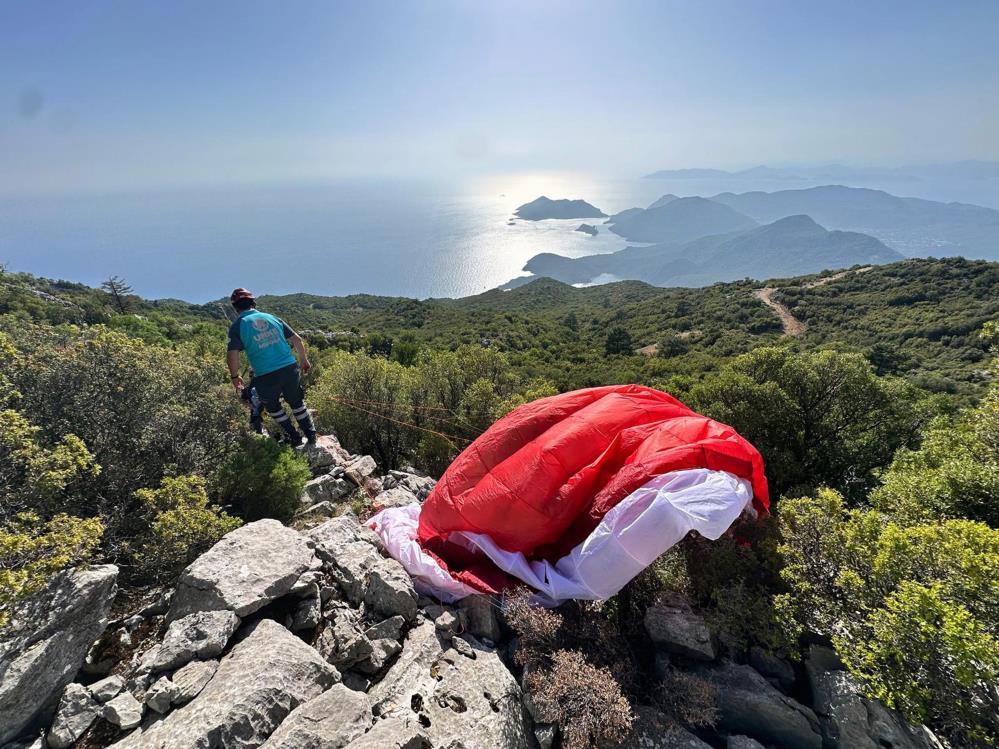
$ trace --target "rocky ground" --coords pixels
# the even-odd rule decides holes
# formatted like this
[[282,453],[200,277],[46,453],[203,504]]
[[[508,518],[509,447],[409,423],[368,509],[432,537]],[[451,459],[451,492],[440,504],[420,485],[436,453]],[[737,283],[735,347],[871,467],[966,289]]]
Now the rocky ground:
[[[186,569],[173,589],[154,592],[121,617],[110,620],[118,569],[108,564],[65,573],[21,610],[9,630],[0,635],[0,745],[10,749],[84,747],[199,749],[222,747],[281,749],[548,749],[562,745],[557,727],[546,722],[522,690],[523,678],[511,659],[517,643],[506,627],[498,601],[476,596],[451,607],[419,596],[401,565],[383,554],[375,537],[344,504],[380,507],[424,500],[435,482],[415,471],[398,471],[379,478],[370,456],[349,456],[332,438],[306,451],[314,472],[293,528],[272,520],[257,520],[230,533]],[[698,613],[682,598],[665,593],[645,612],[644,629],[656,648],[656,666],[669,664],[704,676],[715,688],[719,719],[716,728],[696,734],[670,723],[652,707],[636,707],[633,734],[616,749],[747,749],[776,748],[927,749],[938,746],[927,730],[909,725],[879,703],[864,699],[831,650],[814,646],[804,664],[795,666],[755,648],[748,653],[722,652]]]

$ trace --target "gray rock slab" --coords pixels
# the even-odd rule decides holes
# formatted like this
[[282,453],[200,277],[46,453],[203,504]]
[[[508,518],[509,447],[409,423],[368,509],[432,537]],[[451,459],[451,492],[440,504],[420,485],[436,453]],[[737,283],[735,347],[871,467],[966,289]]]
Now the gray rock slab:
[[380,509],[401,507],[420,502],[414,493],[400,487],[384,490],[373,498],[372,503],[375,507]]
[[363,598],[365,604],[375,611],[389,617],[400,614],[406,621],[414,621],[417,611],[417,595],[412,580],[400,563],[393,559],[380,558],[368,571]]
[[712,643],[711,634],[702,617],[693,610],[685,597],[668,591],[659,594],[654,602],[646,611],[644,618],[645,629],[656,646],[671,653],[693,659],[709,661],[714,660],[716,654]]
[[54,706],[66,685],[70,683],[80,669],[90,648],[105,630],[111,605],[115,595],[118,568],[112,565],[97,565],[85,569],[60,573],[46,589],[22,603],[12,614],[11,622],[0,635],[0,746],[20,735],[46,711]]
[[341,749],[368,731],[374,720],[365,694],[352,690],[340,683],[293,710],[266,742],[262,745],[263,749]]
[[102,716],[110,723],[126,731],[133,729],[141,723],[144,710],[143,705],[128,691],[122,693],[105,704],[102,709]]
[[480,638],[485,638],[495,643],[500,641],[502,635],[497,614],[497,606],[491,595],[472,595],[461,599],[458,604],[459,614],[464,620],[466,630],[473,635]]
[[398,640],[402,639],[403,631],[406,621],[404,617],[400,615],[395,615],[369,627],[364,632],[365,636],[372,640],[387,638]]
[[98,716],[101,710],[100,706],[87,688],[77,683],[70,683],[65,688],[59,702],[54,721],[47,735],[47,744],[54,749],[64,749],[70,746],[80,738]]
[[726,745],[726,749],[766,749],[766,747],[750,737],[744,736],[733,735],[728,737]]
[[219,662],[215,660],[193,661],[178,670],[172,675],[171,680],[178,691],[173,700],[174,705],[183,705],[195,698],[209,682],[218,668]]
[[162,677],[150,686],[145,695],[145,703],[149,708],[157,713],[162,714],[168,712],[180,694],[180,690],[169,678]]
[[795,679],[795,671],[789,663],[758,646],[752,646],[749,652],[749,664],[778,687],[786,691],[793,686]]
[[204,749],[208,747],[243,749],[260,746],[295,708],[322,693],[339,679],[339,674],[310,647],[274,621],[264,619],[250,626],[245,635],[221,661],[213,677],[194,700],[113,745],[117,749]]
[[316,557],[305,536],[275,520],[266,519],[250,523],[232,531],[186,568],[180,577],[168,618],[172,622],[194,612],[229,609],[242,618],[286,594],[305,571],[317,566]]
[[376,722],[369,732],[347,745],[347,749],[432,749],[433,744],[416,719],[389,718]]
[[779,691],[754,669],[748,666],[726,662],[715,668],[702,667],[696,671],[716,688],[716,704],[720,713],[718,728],[726,733],[750,736],[762,743],[784,749],[820,749],[823,744],[818,719],[812,711]]
[[324,435],[319,437],[314,445],[304,445],[296,449],[306,458],[314,477],[328,472],[332,467],[345,465],[349,457],[348,453],[341,446],[336,438],[331,435]]
[[632,729],[627,737],[618,744],[614,745],[614,749],[711,749],[710,745],[668,719],[662,712],[650,707],[640,706],[634,708]]
[[150,670],[154,672],[176,668],[196,659],[209,659],[219,656],[225,648],[229,640],[240,624],[240,618],[232,611],[226,610],[196,612],[176,620],[170,624],[162,642],[152,655]]
[[479,650],[475,660],[463,657],[453,651],[447,653],[433,623],[426,620],[409,632],[402,652],[380,681],[369,690],[373,712],[378,716],[419,721],[434,745],[445,746],[458,736],[467,749],[520,749],[532,746],[534,738],[522,701],[520,687],[492,648]]
[[124,687],[124,679],[120,676],[114,674],[92,684],[88,687],[95,700],[102,703],[106,702],[119,694]]
[[325,502],[335,504],[347,498],[355,491],[356,487],[353,483],[340,476],[326,474],[310,480],[305,485],[303,490],[302,505],[311,506]]

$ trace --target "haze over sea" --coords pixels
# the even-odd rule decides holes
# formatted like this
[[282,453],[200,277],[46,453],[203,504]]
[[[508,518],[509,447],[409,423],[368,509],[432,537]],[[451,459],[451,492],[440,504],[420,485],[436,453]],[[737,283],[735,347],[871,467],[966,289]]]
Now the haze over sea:
[[[305,292],[328,295],[364,293],[418,297],[456,297],[480,293],[522,274],[523,263],[541,251],[574,257],[622,249],[628,243],[600,226],[603,219],[507,223],[516,207],[543,194],[553,198],[583,198],[608,213],[648,204],[664,193],[710,195],[723,191],[773,190],[807,187],[817,183],[782,180],[689,180],[607,179],[576,173],[514,174],[475,178],[462,182],[364,181],[188,188],[150,193],[0,196],[0,259],[8,268],[97,285],[110,274],[120,275],[145,297],[175,297],[198,303],[225,296],[235,286],[245,286],[259,293]],[[990,180],[973,184],[917,181],[856,184],[888,190],[895,194],[999,206],[999,185]],[[573,230],[582,222],[593,223],[601,230],[595,238]]]

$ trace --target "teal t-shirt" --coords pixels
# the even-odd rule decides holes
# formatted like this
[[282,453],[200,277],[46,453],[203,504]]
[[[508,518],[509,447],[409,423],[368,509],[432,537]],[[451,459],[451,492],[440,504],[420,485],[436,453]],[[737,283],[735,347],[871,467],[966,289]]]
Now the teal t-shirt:
[[228,350],[245,351],[255,375],[263,375],[296,363],[296,359],[287,339],[296,333],[281,319],[269,314],[253,309],[241,313],[229,328]]

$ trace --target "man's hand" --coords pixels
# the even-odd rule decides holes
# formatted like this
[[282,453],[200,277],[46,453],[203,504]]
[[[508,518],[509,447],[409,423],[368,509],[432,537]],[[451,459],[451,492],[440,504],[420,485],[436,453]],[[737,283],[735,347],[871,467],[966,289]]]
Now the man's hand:
[[301,363],[301,370],[303,374],[307,374],[311,371],[312,367],[311,363],[308,358],[304,358]]
[[245,386],[243,379],[240,375],[236,375],[231,377],[231,381],[237,393],[242,391]]

